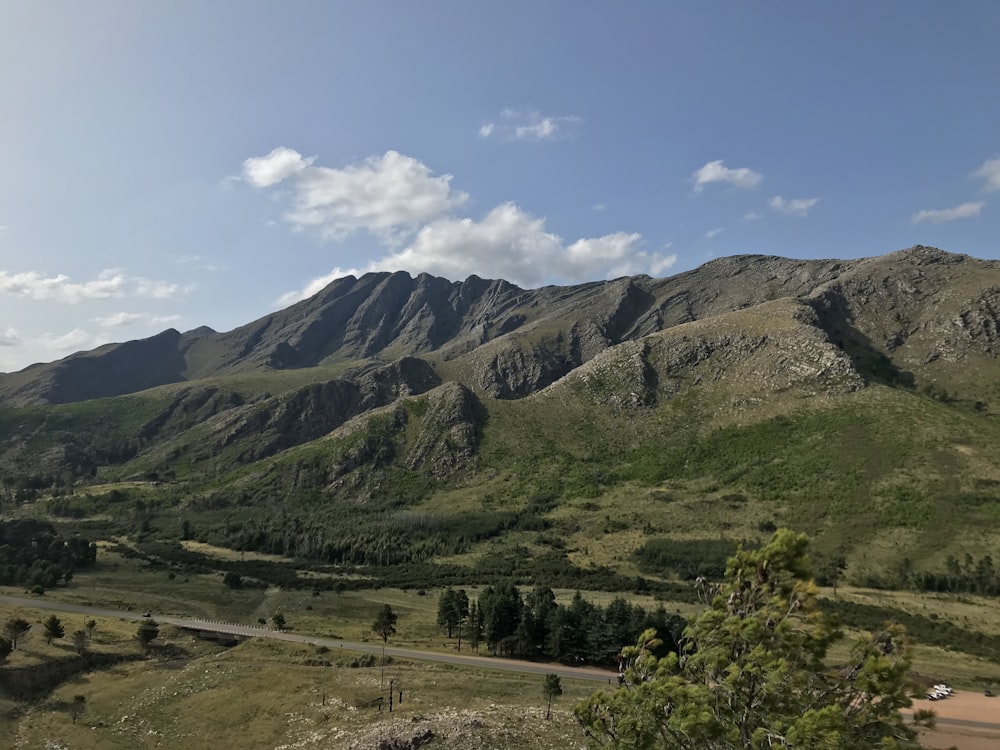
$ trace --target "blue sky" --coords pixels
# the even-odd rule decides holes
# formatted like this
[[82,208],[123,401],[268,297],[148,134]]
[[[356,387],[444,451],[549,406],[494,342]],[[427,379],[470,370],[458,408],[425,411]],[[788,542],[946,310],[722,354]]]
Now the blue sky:
[[923,243],[987,259],[1000,257],[1000,2],[591,2],[587,0],[366,2],[145,2],[100,0],[44,3],[0,0],[0,370],[9,371],[105,343],[205,325],[226,331],[310,294],[338,275],[376,270],[425,271],[460,281],[473,273],[530,286],[573,283],[636,273],[667,276],[732,253],[766,253],[802,258],[872,256]]

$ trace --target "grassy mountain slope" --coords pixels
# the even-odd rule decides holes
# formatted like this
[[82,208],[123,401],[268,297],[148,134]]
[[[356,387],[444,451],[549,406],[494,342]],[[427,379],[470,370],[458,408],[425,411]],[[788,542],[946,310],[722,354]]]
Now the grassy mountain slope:
[[[822,554],[847,554],[853,576],[890,580],[908,565],[939,567],[948,555],[1000,555],[1000,471],[992,461],[1000,444],[996,356],[1000,265],[924,247],[860,261],[795,261],[756,255],[723,259],[666,280],[642,277],[531,292],[473,277],[462,283],[392,273],[339,280],[315,297],[228,334],[184,334],[185,377],[206,376],[100,401],[0,409],[0,485],[5,503],[55,496],[38,509],[78,517],[96,531],[172,539],[185,530],[210,543],[347,564],[450,563],[483,568],[530,563],[551,570],[607,566],[623,575],[693,574],[725,553],[719,539],[757,539],[781,524],[812,533]],[[122,488],[121,481],[157,479],[159,484]],[[55,399],[40,379],[31,393]],[[73,359],[51,366],[68,377]],[[20,372],[16,399],[30,393]],[[663,539],[682,552],[663,556]]]

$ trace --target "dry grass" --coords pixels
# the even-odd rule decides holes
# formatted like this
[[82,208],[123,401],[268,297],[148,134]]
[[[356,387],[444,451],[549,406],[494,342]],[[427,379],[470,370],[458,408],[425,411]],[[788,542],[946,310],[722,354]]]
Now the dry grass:
[[242,561],[246,560],[288,563],[288,558],[278,555],[248,551],[241,551],[209,544],[192,540],[184,540],[179,543],[186,549],[212,559],[231,561]]
[[[192,747],[233,748],[342,748],[374,746],[376,739],[433,731],[436,747],[529,748],[583,747],[582,737],[570,712],[573,705],[594,691],[594,683],[563,680],[565,695],[556,701],[552,721],[545,721],[540,677],[401,662],[387,665],[385,675],[403,690],[403,701],[392,713],[367,704],[385,694],[378,667],[322,666],[323,661],[337,662],[343,653],[317,653],[314,648],[276,642],[250,641],[228,651],[181,662],[159,661],[141,662],[81,676],[64,685],[10,726],[18,747],[71,747],[77,750],[153,748],[185,750]],[[86,696],[85,712],[74,725],[68,709],[75,695]]]

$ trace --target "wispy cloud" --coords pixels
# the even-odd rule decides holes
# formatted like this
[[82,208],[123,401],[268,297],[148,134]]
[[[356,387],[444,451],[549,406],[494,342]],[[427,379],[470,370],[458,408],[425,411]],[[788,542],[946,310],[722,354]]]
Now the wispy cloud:
[[751,211],[744,214],[743,218],[748,221],[759,220],[763,218],[763,215],[755,211]]
[[497,121],[483,124],[478,131],[481,138],[498,137],[506,140],[527,141],[544,141],[567,137],[573,134],[583,121],[575,115],[553,116],[546,116],[535,110],[523,110],[507,108],[502,111]]
[[592,205],[592,210],[599,212],[605,212],[608,207],[606,203],[600,203]]
[[33,271],[12,274],[5,271],[0,271],[0,294],[36,300],[50,300],[72,304],[91,299],[109,299],[130,296],[150,296],[160,299],[175,297],[181,290],[177,284],[138,277],[132,277],[115,268],[102,271],[93,281],[74,282],[66,275],[49,276]]
[[559,236],[546,230],[544,220],[531,215],[512,203],[504,203],[491,210],[480,220],[447,217],[436,220],[423,227],[408,246],[358,269],[336,269],[277,299],[276,305],[283,306],[315,294],[336,278],[349,275],[359,276],[365,272],[406,270],[412,273],[426,272],[452,279],[463,279],[473,274],[489,278],[503,278],[525,287],[531,287],[550,282],[570,282],[644,273],[660,275],[676,263],[677,255],[663,252],[648,252],[642,248],[642,236],[637,233],[618,232],[596,238],[584,238],[568,243]]
[[782,214],[796,216],[806,216],[811,209],[818,203],[819,198],[801,199],[786,199],[780,196],[774,196],[769,200],[769,204],[772,209]]
[[977,171],[973,173],[973,177],[982,178],[986,182],[984,189],[989,191],[1000,190],[1000,158],[995,158],[986,161]]
[[724,228],[713,228],[715,229],[708,230],[705,234],[705,238],[712,239],[724,232]]
[[113,315],[93,318],[99,325],[106,328],[126,326],[135,323],[149,323],[157,325],[168,325],[178,322],[182,318],[178,315],[156,315],[148,313],[120,312]]
[[80,328],[76,328],[65,334],[57,335],[46,333],[36,339],[35,343],[47,349],[62,352],[79,351],[93,346],[95,341],[89,333]]
[[5,347],[12,347],[19,346],[21,342],[20,336],[16,330],[9,327],[5,329],[0,329],[0,346]]
[[176,258],[176,262],[180,265],[195,266],[203,270],[213,272],[225,270],[225,265],[200,255],[181,255]]
[[722,159],[706,163],[693,174],[695,192],[701,192],[707,185],[715,183],[722,183],[743,189],[752,188],[759,184],[762,179],[762,175],[746,167],[736,168],[726,168]]
[[922,222],[927,222],[935,224],[947,222],[959,219],[975,217],[979,215],[985,202],[968,202],[952,208],[932,210],[926,209],[919,211],[911,216],[912,223],[915,224]]

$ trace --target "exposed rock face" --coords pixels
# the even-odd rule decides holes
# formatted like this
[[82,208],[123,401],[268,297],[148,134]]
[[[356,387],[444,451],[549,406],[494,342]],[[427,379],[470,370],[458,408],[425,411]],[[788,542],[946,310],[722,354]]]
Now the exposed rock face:
[[819,316],[810,306],[788,298],[758,306],[754,311],[739,311],[685,324],[607,350],[568,376],[566,384],[586,392],[596,400],[622,410],[649,406],[664,398],[671,398],[692,387],[730,391],[734,400],[742,393],[761,399],[771,394],[794,391],[802,396],[851,392],[865,387],[865,380],[848,355],[831,341],[819,326]]
[[[67,402],[132,392],[152,386],[237,372],[291,369],[338,363],[384,363],[414,357],[460,369],[463,381],[484,396],[519,399],[546,387],[609,348],[662,331],[785,298],[808,300],[829,340],[850,355],[861,373],[912,379],[943,364],[995,359],[1000,343],[1000,264],[920,246],[884,256],[850,261],[827,260],[805,261],[758,255],[724,258],[667,279],[635,277],[570,286],[522,290],[508,283],[474,277],[458,283],[422,274],[383,273],[338,279],[315,296],[224,334],[203,327],[184,334],[171,330],[146,340],[111,345],[0,377],[0,402],[12,405]],[[369,371],[363,367],[344,379]]]
[[355,416],[391,403],[403,396],[423,393],[440,382],[433,370],[422,360],[406,358],[398,362],[378,367],[369,367],[357,373],[353,379],[339,379],[307,386],[278,396],[265,398],[229,411],[213,422],[213,433],[216,437],[214,452],[239,442],[244,448],[243,461],[251,461],[266,457],[286,448],[313,440],[329,433]]
[[440,476],[449,474],[456,466],[472,457],[478,446],[479,434],[484,418],[484,410],[472,392],[457,383],[448,383],[428,394],[428,407],[421,420],[420,433],[406,456],[405,463],[409,469],[426,469],[430,474]]
[[238,394],[222,391],[218,386],[196,387],[181,390],[167,408],[139,429],[138,434],[140,440],[145,441],[166,435],[175,434],[203,421],[223,411],[243,405],[243,400]]
[[973,376],[977,362],[995,360],[997,353],[997,333],[1000,322],[1000,263],[980,260],[919,246],[909,250],[856,262],[851,269],[835,280],[818,287],[808,298],[830,338],[852,355],[863,370],[875,369],[890,379],[913,383],[914,375],[935,378],[938,371],[925,367],[939,360],[952,364],[963,362],[970,366],[966,376]]

